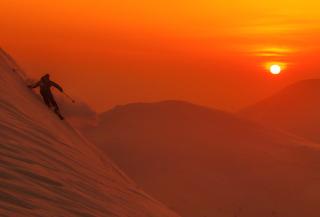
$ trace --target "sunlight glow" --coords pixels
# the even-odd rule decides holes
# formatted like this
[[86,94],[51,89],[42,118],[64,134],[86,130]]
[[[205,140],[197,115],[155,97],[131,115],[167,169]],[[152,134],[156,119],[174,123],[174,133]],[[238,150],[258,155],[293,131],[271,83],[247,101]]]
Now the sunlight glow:
[[276,62],[269,62],[265,63],[265,69],[273,75],[277,75],[281,74],[282,71],[287,68],[288,63],[282,62],[278,62],[274,61]]
[[270,72],[275,75],[276,75],[280,74],[282,69],[281,70],[281,66],[275,64],[270,67]]

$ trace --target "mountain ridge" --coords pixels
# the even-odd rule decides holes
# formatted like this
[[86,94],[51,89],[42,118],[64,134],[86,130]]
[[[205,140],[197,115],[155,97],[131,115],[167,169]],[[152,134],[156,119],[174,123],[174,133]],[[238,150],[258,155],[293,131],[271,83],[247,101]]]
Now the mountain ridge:
[[[318,192],[320,188],[313,180],[320,180],[320,175],[317,171],[320,167],[319,148],[313,143],[264,126],[231,113],[179,101],[165,101],[156,103],[137,103],[116,107],[102,114],[98,125],[83,132],[90,140],[94,142],[118,164],[132,178],[146,191],[157,198],[182,215],[187,217],[200,216],[238,216],[242,217],[271,216],[291,216],[298,217],[306,213],[310,216],[314,217],[318,215],[319,210],[313,205],[320,194],[311,196],[309,192]],[[299,200],[306,200],[311,204],[300,203]]]
[[318,112],[320,108],[320,100],[316,100],[320,98],[320,79],[310,79],[297,82],[289,86],[269,97],[253,105],[243,109],[238,113],[243,117],[267,126],[283,130],[318,143],[320,142],[319,132],[320,122],[320,113]]

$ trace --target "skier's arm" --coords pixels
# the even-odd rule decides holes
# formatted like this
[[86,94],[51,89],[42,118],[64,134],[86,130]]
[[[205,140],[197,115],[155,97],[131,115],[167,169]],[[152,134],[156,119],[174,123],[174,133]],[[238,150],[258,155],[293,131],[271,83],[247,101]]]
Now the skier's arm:
[[61,86],[56,83],[52,81],[51,80],[51,85],[58,89],[59,91],[63,92],[63,90]]
[[40,81],[36,82],[35,84],[29,85],[27,86],[32,89],[35,88],[36,88],[40,85]]

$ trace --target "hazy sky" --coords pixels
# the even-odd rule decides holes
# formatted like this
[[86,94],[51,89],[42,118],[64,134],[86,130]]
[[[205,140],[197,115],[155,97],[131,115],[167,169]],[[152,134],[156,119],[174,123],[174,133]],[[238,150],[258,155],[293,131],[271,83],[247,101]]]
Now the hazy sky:
[[[319,78],[318,54],[320,50],[320,1],[277,0],[261,1],[252,0],[232,1],[221,1],[203,0],[193,1],[163,0],[159,1],[131,0],[116,1],[94,0],[30,0],[26,1],[16,0],[1,0],[0,5],[0,46],[12,54],[29,74],[36,77],[48,72],[73,96],[81,97],[97,110],[102,111],[116,104],[122,104],[139,101],[153,101],[171,99],[180,99],[223,109],[233,110],[254,102],[295,81],[307,78]],[[281,65],[285,68],[279,76],[269,74],[266,66],[273,62]]]

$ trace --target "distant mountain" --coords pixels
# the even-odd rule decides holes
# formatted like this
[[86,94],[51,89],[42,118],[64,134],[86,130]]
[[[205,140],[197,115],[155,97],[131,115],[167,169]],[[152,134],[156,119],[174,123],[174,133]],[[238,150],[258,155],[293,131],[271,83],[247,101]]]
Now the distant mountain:
[[317,142],[320,142],[320,79],[314,79],[310,80],[304,80],[296,83],[288,87],[268,98],[260,102],[241,111],[240,115],[250,119],[275,128],[281,129]]
[[299,217],[303,216],[314,217],[320,216],[320,210],[318,204],[320,200],[320,149],[304,142],[296,140],[279,132],[264,128],[246,120],[224,112],[178,101],[168,101],[157,103],[140,103],[118,106],[111,110],[100,115],[100,121],[96,127],[83,131],[87,137],[98,144],[103,152],[108,155],[132,178],[145,190],[185,217],[209,217],[213,216],[226,217],[259,217],[282,216]]

